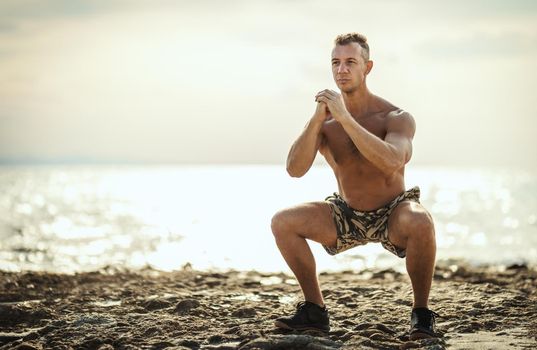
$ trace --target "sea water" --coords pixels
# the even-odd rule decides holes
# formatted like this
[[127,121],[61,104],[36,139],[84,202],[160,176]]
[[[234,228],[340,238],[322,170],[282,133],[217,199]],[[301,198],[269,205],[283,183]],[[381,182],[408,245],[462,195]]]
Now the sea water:
[[[330,169],[323,166],[313,167],[307,175],[299,179],[289,178],[283,166],[268,165],[249,166],[0,166],[0,271],[40,270],[69,273],[99,269],[107,266],[136,269],[149,266],[161,270],[179,269],[186,265],[199,269],[229,269],[271,271],[289,271],[279,253],[270,230],[271,217],[277,210],[302,202],[322,200],[337,190],[336,182]],[[504,170],[408,167],[406,177],[407,188],[417,185],[421,187],[422,203],[434,216],[438,248],[437,259],[464,259],[474,264],[507,264],[518,263],[537,264],[537,179],[531,172]],[[327,255],[319,245],[311,242],[319,271],[330,270],[377,268],[404,269],[404,261],[388,253],[377,243],[358,247],[334,257]]]

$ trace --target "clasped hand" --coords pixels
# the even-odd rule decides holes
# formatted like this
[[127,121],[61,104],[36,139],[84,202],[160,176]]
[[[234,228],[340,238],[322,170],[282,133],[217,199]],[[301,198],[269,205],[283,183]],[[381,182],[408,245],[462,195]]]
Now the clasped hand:
[[332,90],[326,89],[319,92],[315,97],[315,101],[325,103],[332,116],[336,121],[341,122],[345,119],[349,117],[350,115],[345,106],[342,96],[338,93]]

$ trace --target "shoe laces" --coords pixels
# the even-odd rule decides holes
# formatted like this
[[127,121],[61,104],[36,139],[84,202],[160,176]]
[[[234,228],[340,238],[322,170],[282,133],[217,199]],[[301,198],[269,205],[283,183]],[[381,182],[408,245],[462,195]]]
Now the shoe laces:
[[[437,313],[429,309],[427,309],[425,315],[421,314],[420,316],[416,311],[416,318],[417,324],[419,324],[426,325],[429,321],[433,326],[436,322],[436,318],[441,318],[441,316]],[[424,319],[423,315],[424,316],[426,317]]]
[[296,309],[297,311],[300,310],[306,306],[306,301],[301,301],[296,304]]
[[441,318],[442,316],[439,315],[439,314],[432,310],[428,309],[427,308],[427,313],[434,318],[435,317]]
[[431,310],[428,311],[430,311],[430,315],[432,323],[435,324],[436,324],[436,318],[441,318],[441,316],[437,313]]
[[314,303],[306,301],[301,301],[297,303],[296,306],[297,311],[302,310],[300,309],[305,309],[309,307],[319,308],[321,310],[326,310],[326,306],[322,307]]

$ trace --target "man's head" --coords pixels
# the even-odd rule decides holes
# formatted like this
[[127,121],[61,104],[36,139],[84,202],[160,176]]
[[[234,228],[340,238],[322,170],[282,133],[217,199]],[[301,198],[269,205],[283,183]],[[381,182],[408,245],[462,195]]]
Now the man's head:
[[365,78],[372,68],[373,63],[369,58],[369,46],[367,42],[367,38],[363,35],[358,33],[339,34],[334,41],[334,48],[332,52],[332,71],[335,82],[342,92],[351,93],[363,85],[365,88]]

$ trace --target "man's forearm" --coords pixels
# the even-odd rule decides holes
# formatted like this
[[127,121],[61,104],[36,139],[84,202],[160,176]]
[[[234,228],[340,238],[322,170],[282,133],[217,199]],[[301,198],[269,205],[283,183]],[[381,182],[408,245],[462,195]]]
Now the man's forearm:
[[404,165],[405,162],[404,155],[399,152],[397,148],[373,134],[362,126],[353,118],[349,114],[348,118],[344,118],[340,123],[346,132],[362,155],[372,163],[384,173],[388,174],[392,173]]
[[299,137],[293,144],[288,155],[287,162],[287,172],[293,177],[301,177],[308,171],[313,163],[321,142],[321,130],[323,121],[315,118],[312,118],[308,123]]

